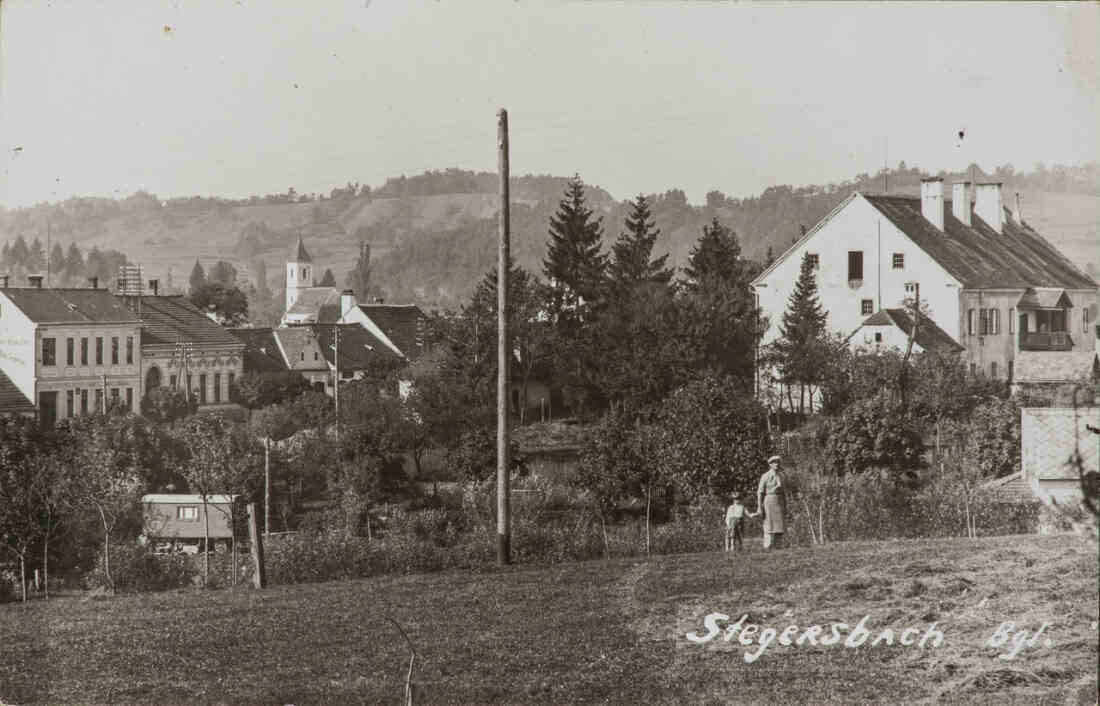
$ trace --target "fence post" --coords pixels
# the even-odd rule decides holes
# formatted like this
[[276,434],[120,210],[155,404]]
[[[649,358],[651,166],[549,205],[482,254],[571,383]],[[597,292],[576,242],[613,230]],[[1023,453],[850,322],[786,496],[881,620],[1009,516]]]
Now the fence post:
[[248,505],[250,545],[254,571],[253,576],[253,584],[256,589],[266,588],[266,580],[262,539],[258,526],[256,502]]

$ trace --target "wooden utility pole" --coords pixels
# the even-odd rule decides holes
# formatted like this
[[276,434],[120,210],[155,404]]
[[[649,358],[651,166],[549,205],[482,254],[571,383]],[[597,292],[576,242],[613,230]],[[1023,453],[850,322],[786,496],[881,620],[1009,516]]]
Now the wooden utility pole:
[[265,463],[265,481],[264,504],[265,513],[264,524],[264,536],[270,534],[270,443],[271,439],[268,437],[264,437]]
[[508,326],[508,288],[510,259],[509,252],[509,165],[507,112],[502,108],[498,114],[498,158],[500,185],[499,240],[498,257],[498,342],[497,449],[498,563],[503,566],[511,563],[510,532],[510,488],[509,477],[511,460],[510,447],[509,387],[511,350]]
[[266,582],[263,547],[263,538],[259,531],[257,515],[257,508],[255,503],[248,503],[250,549],[253,563],[253,584],[255,588],[260,589],[265,588]]

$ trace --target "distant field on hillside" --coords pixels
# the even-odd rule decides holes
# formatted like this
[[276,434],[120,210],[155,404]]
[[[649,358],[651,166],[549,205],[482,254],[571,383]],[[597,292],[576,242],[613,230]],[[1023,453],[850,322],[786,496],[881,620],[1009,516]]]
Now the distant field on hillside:
[[[842,544],[730,555],[712,553],[396,577],[207,594],[191,591],[89,600],[74,597],[0,608],[0,698],[4,703],[251,704],[401,703],[410,652],[394,621],[408,634],[417,651],[413,677],[417,704],[571,703],[906,704],[1090,704],[1096,701],[1097,627],[1097,565],[1095,551],[1071,536],[1011,537]],[[724,634],[702,645],[686,639],[708,635],[704,616],[718,612],[779,631],[793,624],[801,636],[809,626],[864,622],[871,636],[859,646],[769,643],[754,662],[763,634],[746,633],[747,648]],[[1014,659],[1001,659],[1013,645],[987,646],[1004,620],[1032,633],[1046,623],[1038,640],[1020,643]],[[939,646],[901,645],[901,638],[923,637],[933,623],[944,636]],[[881,641],[885,628],[893,629],[892,645]],[[837,631],[843,644],[853,629]]]

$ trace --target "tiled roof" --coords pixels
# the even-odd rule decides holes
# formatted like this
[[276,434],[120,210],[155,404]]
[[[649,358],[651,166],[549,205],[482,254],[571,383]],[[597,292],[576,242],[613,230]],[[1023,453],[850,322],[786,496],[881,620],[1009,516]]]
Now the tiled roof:
[[291,255],[291,262],[306,263],[312,263],[312,259],[305,248],[300,234]]
[[1014,383],[1048,383],[1073,381],[1091,375],[1099,364],[1096,351],[1021,351],[1016,354],[1014,365]]
[[123,303],[121,299],[108,290],[101,289],[61,288],[5,288],[1,290],[28,318],[37,323],[139,323],[138,318]]
[[[918,329],[914,342],[925,350],[944,349],[959,352],[965,349],[931,319],[924,318],[921,325]],[[895,326],[908,336],[912,328],[912,319],[904,309],[882,309],[873,314],[864,321],[860,328],[868,326]]]
[[239,329],[230,329],[230,333],[239,341],[245,345],[243,356],[243,372],[287,372],[289,368],[283,356],[278,343],[271,328],[241,328]]
[[420,356],[423,351],[423,328],[426,322],[425,314],[415,305],[395,305],[375,304],[373,305],[360,305],[360,310],[400,349],[407,359],[414,360]]
[[34,412],[35,408],[31,401],[21,392],[2,370],[0,370],[0,413],[15,413]]
[[334,364],[334,331],[339,328],[339,366],[341,370],[358,370],[367,368],[372,361],[382,359],[401,360],[394,352],[368,330],[359,324],[319,324],[308,326],[316,335],[321,346],[322,354],[329,364]]
[[999,234],[974,213],[970,228],[954,217],[951,200],[944,200],[944,232],[940,232],[922,216],[920,197],[863,194],[869,202],[967,288],[1005,288],[1050,287],[1074,289],[1095,289],[1099,285],[1071,264],[1069,260],[1028,225],[1017,223],[1006,214],[1003,233]]
[[143,323],[142,338],[142,345],[172,344],[182,342],[211,345],[237,345],[241,344],[229,331],[212,320],[191,304],[182,296],[141,296],[140,317]]
[[300,289],[298,297],[286,314],[318,314],[325,305],[334,305],[338,310],[340,297],[340,291],[333,287],[310,287]]

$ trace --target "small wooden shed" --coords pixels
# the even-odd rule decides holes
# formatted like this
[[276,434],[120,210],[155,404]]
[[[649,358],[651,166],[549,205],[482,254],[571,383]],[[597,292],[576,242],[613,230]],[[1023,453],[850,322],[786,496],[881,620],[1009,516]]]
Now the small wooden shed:
[[[202,496],[195,494],[150,494],[142,497],[144,516],[145,536],[154,543],[170,542],[185,545],[201,546],[207,530]],[[214,546],[219,540],[229,545],[234,537],[231,525],[232,509],[238,495],[207,495],[206,506],[209,516],[209,536]]]

